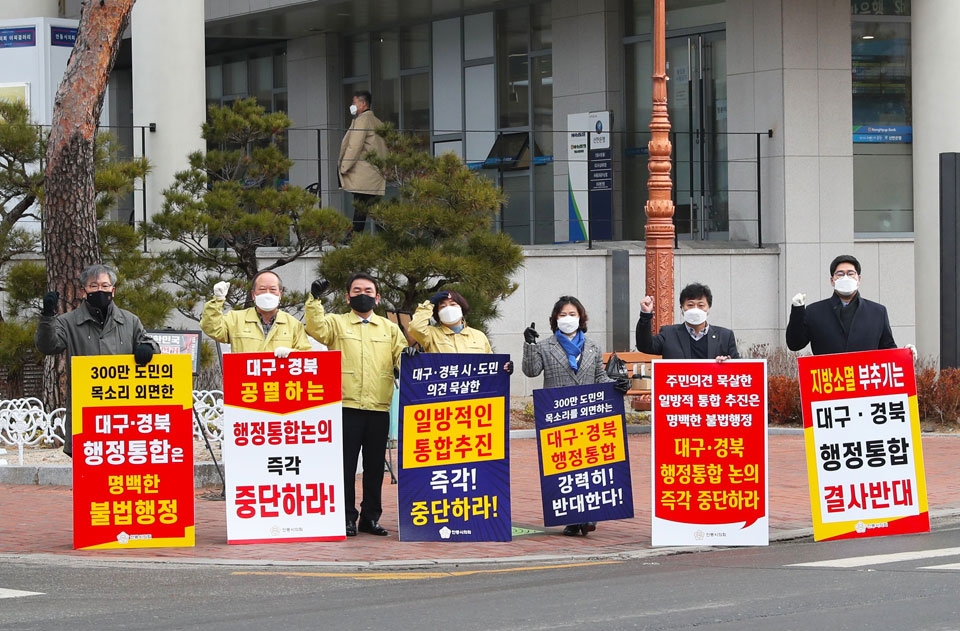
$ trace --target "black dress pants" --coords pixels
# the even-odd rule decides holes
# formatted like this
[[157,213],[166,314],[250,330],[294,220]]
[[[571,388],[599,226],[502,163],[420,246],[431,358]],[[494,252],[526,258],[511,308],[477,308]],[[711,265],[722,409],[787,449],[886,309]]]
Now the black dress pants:
[[[375,411],[344,407],[342,411],[343,421],[343,457],[345,516],[348,521],[355,521],[359,518],[365,520],[378,521],[382,513],[381,490],[384,474],[385,454],[389,430],[389,412]],[[362,483],[363,495],[359,513],[356,508],[355,481],[358,457],[362,452],[363,466]]]

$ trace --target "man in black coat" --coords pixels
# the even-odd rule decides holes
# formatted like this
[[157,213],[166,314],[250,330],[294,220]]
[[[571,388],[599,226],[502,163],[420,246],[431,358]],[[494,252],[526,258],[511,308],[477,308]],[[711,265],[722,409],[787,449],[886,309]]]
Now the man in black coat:
[[646,296],[641,303],[641,312],[636,329],[636,344],[639,351],[650,354],[660,355],[665,359],[715,359],[720,362],[729,359],[739,359],[735,336],[732,330],[708,324],[707,319],[712,302],[712,292],[708,286],[697,283],[693,283],[686,286],[681,292],[679,300],[684,319],[684,324],[662,326],[658,335],[652,337],[651,330],[654,302],[652,296]]
[[[809,343],[814,355],[896,348],[886,309],[883,305],[862,298],[859,293],[861,266],[858,260],[850,255],[839,255],[830,264],[830,281],[835,293],[829,298],[804,306],[805,294],[799,293],[793,297],[790,316],[786,331],[786,340],[788,348],[793,351],[800,351]],[[907,345],[915,352],[912,345]]]

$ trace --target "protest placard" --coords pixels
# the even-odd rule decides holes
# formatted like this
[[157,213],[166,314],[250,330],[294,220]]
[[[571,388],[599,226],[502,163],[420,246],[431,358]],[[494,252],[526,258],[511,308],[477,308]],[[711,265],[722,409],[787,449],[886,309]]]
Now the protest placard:
[[629,456],[624,415],[623,395],[615,390],[612,383],[535,390],[533,394],[541,479],[541,493],[545,526],[552,526],[630,518],[634,516]]
[[769,541],[767,466],[766,365],[765,360],[730,360],[723,362],[708,360],[655,360],[653,365],[652,412],[652,500],[653,504],[652,541],[654,545],[766,545]]
[[798,361],[812,515],[815,540],[843,539],[929,531],[929,522],[913,359],[909,349],[887,350],[802,357]]
[[343,503],[341,368],[339,351],[323,352],[296,352],[283,359],[275,358],[273,353],[239,353],[224,355],[224,432],[223,449],[226,483],[227,538],[231,544],[344,540],[346,536]]
[[132,355],[73,356],[71,368],[72,394],[74,548],[90,549],[194,546],[194,521],[192,379],[190,357],[186,355],[157,355],[146,366],[136,366]]
[[485,354],[444,354],[422,353],[414,357],[404,357],[401,366],[400,406],[400,437],[398,483],[400,523],[399,536],[404,541],[511,541],[509,451],[509,375],[502,369],[510,356]]

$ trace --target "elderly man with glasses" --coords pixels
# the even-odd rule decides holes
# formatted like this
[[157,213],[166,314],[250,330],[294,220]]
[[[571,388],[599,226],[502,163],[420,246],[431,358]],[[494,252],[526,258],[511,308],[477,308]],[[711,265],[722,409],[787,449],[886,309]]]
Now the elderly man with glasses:
[[[83,271],[79,278],[83,302],[73,311],[58,315],[59,294],[55,291],[47,292],[43,298],[43,306],[35,336],[35,343],[38,350],[45,355],[54,355],[66,351],[68,367],[73,356],[132,354],[138,366],[147,364],[160,349],[156,341],[146,335],[144,327],[137,316],[116,306],[113,302],[117,279],[115,271],[105,265],[92,265]],[[68,381],[64,445],[64,453],[72,456],[71,388]]]
[[[835,293],[829,298],[804,306],[805,294],[799,293],[794,296],[786,333],[787,347],[793,351],[799,351],[809,343],[814,355],[896,348],[886,309],[883,305],[860,297],[861,264],[853,255],[839,255],[830,264],[830,282]],[[917,350],[911,345],[908,346],[915,354]]]

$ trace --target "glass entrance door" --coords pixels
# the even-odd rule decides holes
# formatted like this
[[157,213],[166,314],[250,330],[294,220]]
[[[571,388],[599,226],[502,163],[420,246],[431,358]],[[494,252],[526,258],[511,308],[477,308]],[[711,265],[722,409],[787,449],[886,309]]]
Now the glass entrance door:
[[729,239],[729,215],[727,173],[726,60],[725,33],[721,31],[668,38],[666,44],[668,106],[674,139],[675,221],[678,239]]

